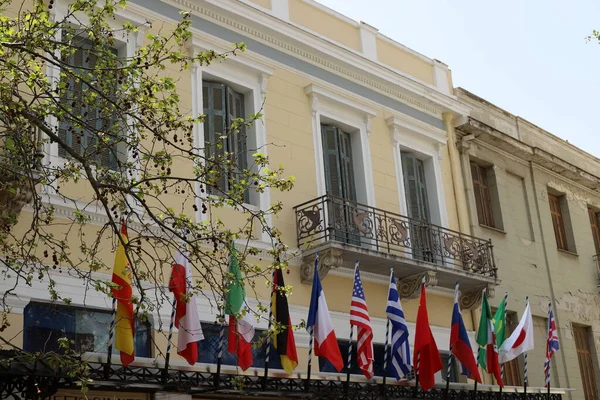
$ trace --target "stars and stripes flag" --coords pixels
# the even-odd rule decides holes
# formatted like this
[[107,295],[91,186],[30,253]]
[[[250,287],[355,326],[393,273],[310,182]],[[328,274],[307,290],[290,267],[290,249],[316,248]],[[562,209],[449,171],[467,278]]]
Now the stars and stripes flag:
[[352,294],[350,314],[350,324],[357,327],[357,335],[358,339],[357,346],[357,358],[359,367],[367,379],[371,379],[374,373],[373,368],[374,357],[373,352],[373,330],[371,324],[359,271],[359,265],[357,261],[355,268],[353,293]]
[[551,359],[555,352],[559,350],[559,343],[557,333],[556,322],[553,315],[552,306],[550,301],[548,307],[548,333],[546,351],[546,357],[544,365],[545,381],[545,385],[547,388],[550,384],[550,375]]
[[387,316],[392,326],[391,349],[391,363],[396,379],[399,380],[409,374],[412,370],[409,337],[409,331],[406,322],[397,287],[395,277],[391,271],[390,281],[386,311]]

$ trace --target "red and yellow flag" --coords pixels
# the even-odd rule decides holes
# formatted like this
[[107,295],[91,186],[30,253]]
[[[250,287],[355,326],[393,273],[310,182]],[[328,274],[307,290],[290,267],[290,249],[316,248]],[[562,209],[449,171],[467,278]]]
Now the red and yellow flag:
[[121,223],[121,230],[120,234],[122,239],[118,242],[112,278],[112,283],[118,286],[111,289],[113,297],[117,300],[117,307],[114,337],[114,345],[116,349],[120,351],[121,362],[125,366],[129,365],[134,359],[134,318],[132,298],[131,273],[129,263],[126,256],[125,249],[122,242],[128,243],[127,227],[124,219]]

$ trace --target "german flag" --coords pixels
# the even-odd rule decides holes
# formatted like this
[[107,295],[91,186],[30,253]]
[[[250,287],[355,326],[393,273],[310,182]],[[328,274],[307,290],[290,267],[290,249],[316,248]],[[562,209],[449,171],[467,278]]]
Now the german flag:
[[128,237],[126,223],[122,219],[120,235],[122,239],[118,241],[112,278],[112,283],[117,286],[111,289],[113,297],[117,300],[117,305],[115,331],[115,339],[114,344],[116,349],[120,351],[120,358],[123,365],[127,367],[134,359],[134,318],[132,297],[131,270],[122,241],[123,243],[128,244]]
[[283,274],[281,269],[276,269],[274,275],[272,296],[271,300],[272,306],[272,314],[278,327],[280,328],[274,339],[273,343],[280,357],[282,366],[287,373],[291,375],[298,363],[298,357],[296,352],[296,348],[294,336],[286,294],[277,288],[285,286],[283,278]]

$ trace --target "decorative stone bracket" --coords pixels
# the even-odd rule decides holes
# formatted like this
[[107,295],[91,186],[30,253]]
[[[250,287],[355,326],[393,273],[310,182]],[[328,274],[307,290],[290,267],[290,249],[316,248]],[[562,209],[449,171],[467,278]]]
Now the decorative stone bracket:
[[[465,292],[461,292],[459,298],[459,303],[461,310],[465,311],[468,310],[473,310],[480,306],[483,292],[483,288],[479,287],[479,288]],[[491,285],[486,285],[486,291],[489,299],[495,297],[495,288]]]
[[33,199],[33,192],[28,184],[23,184],[19,178],[2,174],[0,177],[0,227],[4,228],[15,224],[22,208]]
[[428,271],[426,272],[413,275],[403,278],[399,280],[397,286],[399,294],[402,299],[413,299],[419,297],[420,293],[419,289],[420,289],[424,277],[425,279],[425,286],[436,286],[438,281],[437,279],[436,272]]
[[[321,280],[325,278],[330,270],[341,267],[343,262],[343,252],[339,249],[330,248],[326,250],[319,252],[319,256],[318,273]],[[306,284],[312,284],[313,280],[316,254],[304,257],[300,270],[301,283]]]

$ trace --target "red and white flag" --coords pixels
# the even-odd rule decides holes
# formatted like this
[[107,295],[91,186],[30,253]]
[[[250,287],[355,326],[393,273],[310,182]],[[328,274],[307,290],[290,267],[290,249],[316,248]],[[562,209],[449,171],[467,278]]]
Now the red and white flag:
[[357,358],[359,367],[367,379],[373,378],[373,364],[374,360],[373,351],[373,333],[363,288],[357,262],[355,269],[354,284],[351,302],[350,317],[350,324],[357,327]]
[[499,358],[501,363],[505,363],[534,348],[534,335],[532,317],[529,302],[527,303],[525,311],[518,325],[509,338],[505,340],[499,350]]
[[195,296],[191,295],[192,289],[192,275],[188,260],[185,254],[178,250],[173,265],[169,285],[169,290],[174,293],[176,304],[175,325],[178,329],[178,334],[177,353],[184,358],[191,365],[196,363],[198,356],[198,351],[197,342],[204,339],[197,309]]

